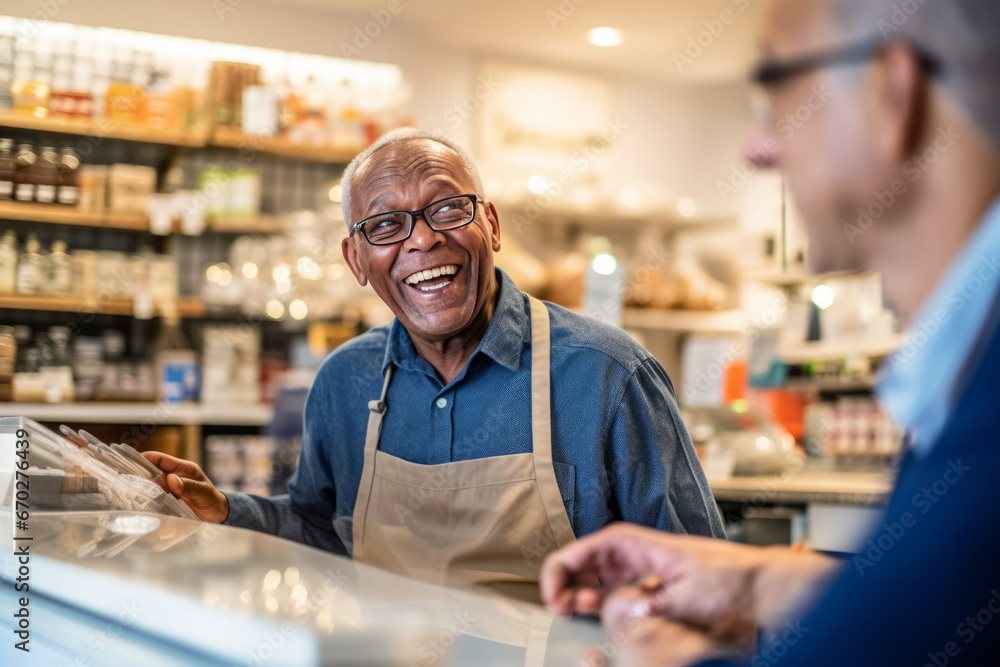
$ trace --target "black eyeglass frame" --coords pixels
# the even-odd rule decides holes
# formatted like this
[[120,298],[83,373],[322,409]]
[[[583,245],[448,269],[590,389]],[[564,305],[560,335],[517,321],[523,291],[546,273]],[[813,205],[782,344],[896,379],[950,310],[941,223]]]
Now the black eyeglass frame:
[[[478,205],[485,202],[478,194],[464,194],[446,197],[432,202],[420,209],[411,211],[399,210],[385,211],[366,218],[354,224],[351,229],[350,236],[360,229],[364,237],[369,244],[376,246],[386,246],[404,242],[412,236],[417,217],[421,216],[433,231],[450,231],[464,227],[472,223],[476,218],[478,211]],[[436,228],[433,222],[424,214],[426,210],[442,203],[454,199],[469,199],[472,203],[472,211],[470,219],[463,223],[441,229]],[[368,235],[365,224],[385,216],[400,213],[409,215],[409,228],[405,237],[389,242],[373,242]]]
[[[840,65],[857,64],[868,61],[890,45],[899,42],[887,41],[880,38],[829,50],[808,54],[783,61],[761,62],[751,75],[751,81],[762,86],[774,86],[786,80],[818,69]],[[929,76],[934,77],[939,76],[943,69],[943,65],[939,60],[911,42],[902,42],[914,52],[923,71]]]

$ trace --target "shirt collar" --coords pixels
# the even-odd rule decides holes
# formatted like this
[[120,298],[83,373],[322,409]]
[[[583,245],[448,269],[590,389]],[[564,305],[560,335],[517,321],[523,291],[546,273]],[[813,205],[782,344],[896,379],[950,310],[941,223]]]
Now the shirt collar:
[[914,434],[913,448],[919,456],[929,453],[952,411],[962,391],[963,370],[976,361],[972,358],[1000,294],[1000,199],[998,199],[922,306],[910,327],[903,345],[887,359],[880,370],[876,392],[891,420]]
[[[481,353],[513,372],[520,368],[521,355],[525,342],[530,340],[530,320],[526,306],[526,297],[503,271],[497,267],[496,276],[499,292],[496,308],[484,334],[470,360]],[[397,319],[392,322],[382,367],[383,375],[389,363],[401,369],[418,371],[436,377],[434,369],[426,360],[419,356],[405,327]],[[465,374],[465,369],[459,377]]]

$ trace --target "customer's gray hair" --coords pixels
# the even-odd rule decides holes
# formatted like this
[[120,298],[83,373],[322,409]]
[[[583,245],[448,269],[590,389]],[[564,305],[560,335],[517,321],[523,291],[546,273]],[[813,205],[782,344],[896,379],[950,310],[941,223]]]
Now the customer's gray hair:
[[836,20],[855,38],[877,37],[910,41],[938,60],[943,68],[939,83],[965,108],[976,123],[992,140],[995,146],[1000,147],[1000,77],[997,72],[1000,62],[1000,3],[996,0],[830,0]]
[[353,178],[358,168],[377,152],[385,148],[409,141],[428,140],[441,144],[457,154],[464,170],[473,182],[475,192],[480,198],[485,198],[484,190],[478,170],[470,155],[458,144],[436,133],[412,128],[397,128],[385,134],[350,162],[341,179],[341,208],[349,231],[354,223],[352,218],[353,186]]

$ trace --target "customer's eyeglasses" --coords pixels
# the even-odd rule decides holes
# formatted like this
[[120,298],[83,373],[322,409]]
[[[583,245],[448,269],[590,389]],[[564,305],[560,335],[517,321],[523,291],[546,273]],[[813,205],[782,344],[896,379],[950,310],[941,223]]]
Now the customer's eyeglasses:
[[375,215],[360,221],[352,227],[351,235],[360,230],[368,242],[373,245],[390,245],[407,240],[412,234],[417,216],[422,216],[433,231],[449,231],[468,225],[476,218],[477,204],[484,201],[477,195],[471,194],[450,197],[433,202],[421,209],[413,211],[389,211]]
[[[772,86],[793,77],[799,76],[814,70],[834,66],[863,63],[874,57],[891,43],[881,39],[875,39],[824,52],[814,53],[783,61],[764,61],[755,70],[751,76],[753,82],[763,86]],[[908,45],[916,55],[923,71],[930,76],[938,76],[942,69],[941,62],[910,42]]]

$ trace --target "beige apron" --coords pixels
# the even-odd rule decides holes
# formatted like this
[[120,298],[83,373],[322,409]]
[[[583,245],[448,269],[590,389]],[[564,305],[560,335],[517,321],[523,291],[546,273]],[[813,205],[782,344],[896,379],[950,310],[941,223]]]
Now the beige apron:
[[531,308],[532,368],[532,452],[528,453],[430,465],[411,463],[378,450],[382,421],[387,409],[386,398],[393,367],[388,365],[380,400],[369,402],[370,413],[365,445],[363,469],[353,517],[353,558],[420,579],[487,585],[519,598],[538,602],[538,569],[547,554],[572,542],[574,537],[555,476],[551,453],[549,316],[544,304],[529,296]]

